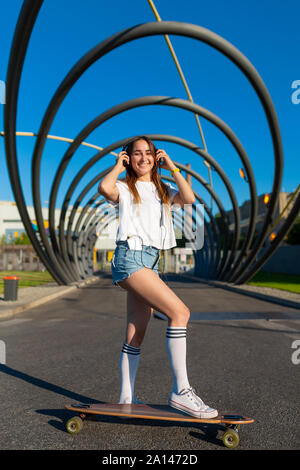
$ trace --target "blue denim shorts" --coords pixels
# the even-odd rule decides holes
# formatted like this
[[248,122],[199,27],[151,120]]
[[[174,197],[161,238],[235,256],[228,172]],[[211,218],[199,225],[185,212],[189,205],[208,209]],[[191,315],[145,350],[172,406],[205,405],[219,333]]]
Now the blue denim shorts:
[[143,245],[141,250],[130,249],[127,241],[118,241],[111,263],[111,267],[113,280],[113,284],[117,286],[117,282],[121,281],[129,277],[130,275],[144,267],[147,267],[151,269],[158,275],[158,265],[160,257],[160,251],[158,248],[151,246]]

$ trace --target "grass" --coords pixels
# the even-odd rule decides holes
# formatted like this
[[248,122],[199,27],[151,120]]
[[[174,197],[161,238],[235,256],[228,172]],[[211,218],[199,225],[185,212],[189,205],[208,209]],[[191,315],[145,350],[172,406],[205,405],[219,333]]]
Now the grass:
[[49,272],[45,271],[46,272],[23,271],[0,271],[0,293],[3,293],[4,289],[4,282],[3,277],[10,276],[14,275],[20,278],[18,284],[20,288],[27,287],[36,286],[40,285],[54,281],[52,277]]
[[296,275],[281,273],[271,273],[260,271],[248,282],[246,284],[250,285],[273,288],[292,292],[296,293],[300,293],[300,276]]
[[[284,290],[296,293],[300,293],[300,276],[281,273],[271,273],[260,271],[248,282],[245,284],[257,286],[267,287]],[[20,288],[40,285],[54,281],[49,272],[13,271],[0,271],[0,293],[3,293],[4,285],[3,277],[11,275],[15,275],[19,277],[19,286]]]

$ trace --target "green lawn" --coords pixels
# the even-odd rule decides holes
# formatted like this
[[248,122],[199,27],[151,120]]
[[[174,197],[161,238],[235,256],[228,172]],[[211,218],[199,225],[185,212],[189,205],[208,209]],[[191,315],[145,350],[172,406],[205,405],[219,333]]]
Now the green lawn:
[[245,284],[251,285],[274,288],[293,292],[300,293],[300,275],[294,275],[282,273],[271,273],[259,271],[249,282]]
[[[300,293],[300,275],[292,275],[280,273],[269,273],[260,271],[248,282],[246,284],[265,287],[269,287],[277,289],[285,290],[297,293]],[[43,272],[7,271],[9,272],[2,271],[0,274],[0,293],[3,293],[4,285],[3,277],[13,275],[19,276],[19,287],[37,286],[43,284],[54,281],[50,274],[47,271]]]
[[43,272],[17,271],[0,271],[0,293],[3,293],[4,288],[4,284],[3,277],[10,276],[14,275],[20,278],[19,281],[19,287],[25,287],[36,286],[50,282],[53,282],[53,278],[47,271]]

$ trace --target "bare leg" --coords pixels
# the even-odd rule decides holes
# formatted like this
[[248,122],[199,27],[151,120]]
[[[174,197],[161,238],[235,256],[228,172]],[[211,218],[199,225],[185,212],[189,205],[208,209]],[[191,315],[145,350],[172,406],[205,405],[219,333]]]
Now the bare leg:
[[144,338],[147,326],[153,312],[153,308],[143,302],[135,296],[132,292],[128,291],[127,296],[127,322],[126,343],[131,346],[138,347],[140,346]]
[[152,308],[137,298],[132,292],[128,291],[127,296],[127,324],[125,345],[124,343],[123,346],[120,358],[120,396],[119,403],[133,403],[135,399],[134,394],[135,380],[139,364],[140,350],[140,346],[144,338],[147,326],[153,312]]
[[121,287],[134,295],[140,302],[142,306],[144,304],[164,314],[168,317],[168,325],[174,327],[186,326],[190,316],[190,311],[180,298],[164,283],[154,271],[149,268],[142,268],[134,273],[128,278],[119,282],[120,287]]
[[186,327],[189,319],[190,313],[189,309],[175,293],[149,268],[142,268],[134,273],[128,278],[118,284],[139,299],[141,305],[147,305],[153,309],[165,314],[168,318],[168,326],[166,334],[166,344],[173,376],[173,391],[179,392],[180,390],[189,389],[190,387],[187,375],[186,366]]
[[[134,273],[128,278],[118,284],[129,293],[135,296],[130,299],[137,298],[140,302],[140,306],[145,305],[160,312],[165,314],[168,318],[168,326],[166,334],[166,340],[168,353],[173,376],[173,386],[169,401],[169,405],[193,416],[211,418],[218,416],[218,411],[205,405],[201,399],[196,395],[194,389],[190,386],[186,369],[186,326],[189,320],[190,312],[188,308],[174,292],[149,268],[142,268]],[[148,315],[144,314],[143,321],[139,322],[136,316],[130,313],[128,317],[127,335],[127,339],[138,344],[142,342],[148,322],[147,320],[151,315],[148,309]]]

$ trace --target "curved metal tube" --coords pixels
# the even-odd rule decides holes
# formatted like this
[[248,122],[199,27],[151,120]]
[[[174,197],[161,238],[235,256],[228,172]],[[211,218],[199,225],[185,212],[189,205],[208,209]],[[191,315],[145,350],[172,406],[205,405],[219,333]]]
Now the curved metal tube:
[[[225,135],[236,149],[245,169],[249,182],[251,199],[250,210],[250,220],[248,232],[239,256],[236,262],[236,267],[250,245],[254,234],[257,211],[257,197],[255,184],[255,180],[249,159],[242,145],[239,140],[230,128],[219,118],[209,111],[195,104],[184,100],[167,97],[153,97],[138,98],[122,103],[106,111],[97,117],[83,129],[70,145],[63,157],[55,176],[53,185],[50,196],[49,215],[49,229],[52,242],[56,244],[56,249],[59,251],[56,240],[54,225],[54,214],[56,197],[61,180],[66,169],[75,151],[86,137],[103,123],[121,112],[140,106],[155,104],[174,106],[199,114],[217,126]],[[75,188],[81,179],[91,166],[104,156],[103,149],[88,161],[76,176],[66,194],[60,218],[60,243],[64,245],[64,231],[62,227],[62,221],[64,220],[66,211],[66,204],[70,199]],[[210,155],[197,147],[193,147],[198,149],[205,160],[209,161]],[[235,230],[236,244],[238,244],[239,230],[239,223],[236,223]],[[236,249],[233,249],[228,264],[230,265],[235,255]],[[119,140],[119,146],[123,146],[127,139]],[[233,274],[234,270],[233,268],[230,273]],[[235,209],[235,219],[237,218]],[[112,147],[113,150],[118,147]]]
[[[283,152],[280,131],[277,116],[269,93],[258,73],[246,57],[231,44],[216,34],[200,26],[177,22],[148,23],[129,28],[115,34],[94,47],[77,62],[64,79],[51,100],[43,117],[37,136],[32,159],[32,185],[35,214],[38,226],[39,236],[33,230],[23,194],[18,166],[16,139],[16,118],[19,89],[22,71],[30,36],[43,1],[26,0],[23,4],[13,38],[6,79],[6,105],[4,109],[4,127],[6,159],[13,192],[22,221],[35,250],[47,269],[59,284],[75,282],[82,277],[81,267],[87,270],[87,275],[91,274],[90,261],[91,251],[82,266],[74,256],[77,245],[72,238],[71,229],[76,211],[72,212],[65,237],[65,218],[69,202],[75,189],[83,176],[94,163],[104,156],[107,149],[119,147],[115,143],[95,155],[79,172],[69,187],[62,206],[59,227],[59,238],[55,234],[54,213],[57,193],[62,176],[68,163],[81,142],[91,131],[113,116],[129,109],[151,104],[160,104],[179,107],[206,118],[222,131],[229,139],[240,157],[246,172],[249,185],[251,207],[247,234],[239,254],[235,260],[240,233],[240,216],[237,201],[232,187],[221,166],[206,152],[194,146],[189,142],[174,136],[148,135],[155,140],[165,140],[183,145],[197,153],[209,163],[218,173],[225,185],[233,205],[234,221],[234,229],[231,244],[228,235],[228,217],[223,208],[220,212],[225,228],[222,257],[220,257],[220,231],[216,229],[215,220],[204,206],[212,221],[213,233],[205,220],[204,225],[209,237],[203,249],[195,253],[195,267],[202,258],[201,272],[228,282],[240,283],[245,282],[264,264],[274,251],[295,220],[299,203],[298,197],[285,223],[280,230],[270,248],[253,264],[254,259],[266,237],[267,226],[271,223],[278,204],[283,170]],[[86,70],[96,61],[113,50],[134,40],[146,37],[166,34],[179,35],[199,40],[222,53],[238,67],[252,86],[258,96],[267,120],[273,146],[275,169],[271,197],[263,225],[251,251],[247,253],[253,238],[256,223],[257,207],[257,198],[255,180],[249,159],[241,144],[231,129],[213,113],[191,102],[168,97],[144,97],[122,103],[104,112],[85,127],[69,147],[60,164],[52,187],[49,210],[50,241],[44,227],[40,196],[40,172],[41,160],[48,132],[59,108],[71,88]],[[207,182],[196,173],[175,162],[179,168],[183,169],[199,181],[222,207],[215,193],[208,186]],[[91,228],[82,234],[89,251],[95,244],[95,235]],[[99,179],[98,174],[86,187],[77,199],[78,204]],[[88,204],[94,203],[97,197],[95,194]],[[214,257],[216,239],[217,257]],[[120,146],[129,139],[119,141]],[[80,224],[76,224],[75,234]],[[89,222],[94,215],[90,215]]]

